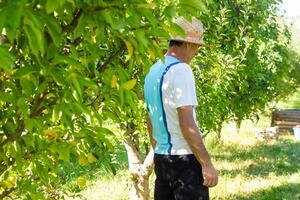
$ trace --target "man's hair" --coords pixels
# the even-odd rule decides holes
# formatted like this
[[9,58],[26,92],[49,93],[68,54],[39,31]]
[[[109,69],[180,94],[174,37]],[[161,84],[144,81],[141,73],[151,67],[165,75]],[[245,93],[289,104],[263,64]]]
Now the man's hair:
[[176,46],[181,46],[184,42],[181,41],[171,40],[169,42],[169,47]]

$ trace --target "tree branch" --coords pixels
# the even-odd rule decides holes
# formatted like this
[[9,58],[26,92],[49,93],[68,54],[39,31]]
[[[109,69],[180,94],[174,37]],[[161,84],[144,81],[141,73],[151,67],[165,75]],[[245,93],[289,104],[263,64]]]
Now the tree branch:
[[[21,119],[18,124],[19,124],[18,128],[15,133],[11,135],[6,139],[0,143],[0,149],[2,149],[4,145],[8,143],[9,142],[14,141],[21,137],[22,133],[23,132],[25,128],[25,124],[23,119]],[[44,107],[43,106],[39,108],[38,108],[41,104],[43,99],[45,98],[48,93],[46,92],[44,92],[40,97],[33,100],[33,104],[37,105],[36,109],[30,114],[31,119],[32,117],[40,115],[44,109]]]
[[149,25],[144,25],[142,26],[141,26],[129,28],[130,31],[133,31],[143,29],[148,29],[152,27]]
[[106,69],[109,64],[111,64],[114,59],[118,56],[122,54],[124,49],[125,49],[125,47],[124,43],[121,43],[120,47],[112,54],[110,56],[102,65],[97,65],[97,68],[96,69],[101,72],[102,72]]
[[136,174],[138,171],[138,170],[143,162],[137,146],[134,140],[133,136],[134,128],[134,124],[132,123],[127,123],[126,128],[125,138],[123,140],[127,153],[128,157],[129,168],[132,174]]
[[8,190],[6,190],[0,194],[0,199],[3,199],[9,195],[14,191],[16,190],[15,186],[14,188],[12,188]]
[[101,103],[103,99],[103,96],[101,96],[101,95],[100,91],[98,95],[97,93],[97,96],[92,100],[93,101],[89,103],[85,106],[93,106],[93,105],[97,100],[99,97],[102,97],[101,99]]
[[[67,25],[62,27],[64,32],[68,32],[69,33],[73,31],[76,27],[80,18],[83,13],[83,9],[81,8],[79,9],[75,11],[74,11],[73,15],[74,17],[72,21]],[[115,8],[116,9],[120,9],[124,8],[124,7],[117,5],[111,5],[109,6],[105,6],[103,7],[99,6],[92,9],[91,12],[95,12],[96,10],[96,12],[101,11],[107,9]]]
[[19,122],[19,126],[15,133],[11,135],[6,139],[2,142],[0,144],[0,149],[2,149],[5,144],[11,141],[13,141],[20,137],[22,133],[23,132],[25,127],[24,120],[20,120]]
[[74,14],[74,17],[72,21],[68,25],[64,26],[63,27],[63,31],[66,32],[72,32],[76,27],[81,16],[83,12],[83,10],[81,9],[74,11],[73,16]]
[[129,167],[130,169],[134,169],[136,165],[140,165],[142,162],[141,156],[140,155],[134,144],[134,143],[130,137],[126,137],[128,138],[123,139],[123,142],[125,146],[127,153],[128,157]]
[[116,9],[120,9],[124,8],[124,7],[117,5],[112,5],[108,6],[99,6],[94,8],[93,11],[101,11],[107,9],[115,8]]
[[146,176],[148,176],[152,173],[154,166],[154,151],[152,147],[151,147],[149,152],[146,157],[143,164],[143,170]]
[[41,104],[49,92],[43,92],[41,96],[37,98],[33,101],[33,104],[36,105],[35,109],[32,113],[31,111],[30,118],[31,118],[35,116],[37,116],[41,114],[41,113],[44,109],[43,105],[42,107]]

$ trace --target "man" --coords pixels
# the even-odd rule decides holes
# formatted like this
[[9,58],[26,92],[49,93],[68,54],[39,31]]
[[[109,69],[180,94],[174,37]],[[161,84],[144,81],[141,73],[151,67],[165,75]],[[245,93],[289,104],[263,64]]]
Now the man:
[[155,154],[154,158],[156,178],[154,196],[155,200],[204,200],[209,199],[208,188],[217,185],[218,179],[217,173],[212,163],[202,140],[196,121],[196,115],[195,108],[198,104],[197,101],[195,83],[193,72],[188,64],[197,53],[199,47],[204,46],[203,35],[203,26],[201,22],[194,18],[189,22],[182,18],[178,18],[175,22],[185,31],[185,37],[177,36],[171,39],[168,50],[164,59],[157,62],[151,68],[145,79],[144,90],[144,94],[148,112],[148,117],[147,122],[151,144],[155,150]]

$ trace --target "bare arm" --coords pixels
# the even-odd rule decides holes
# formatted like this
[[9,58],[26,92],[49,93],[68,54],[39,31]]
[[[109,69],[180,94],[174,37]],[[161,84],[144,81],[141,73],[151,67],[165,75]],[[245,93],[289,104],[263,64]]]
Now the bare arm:
[[147,124],[148,134],[152,148],[155,149],[156,142],[153,137],[152,134],[152,126],[150,118],[148,112],[146,118]]
[[193,107],[191,106],[184,106],[177,108],[177,109],[179,120],[180,127],[184,137],[189,145],[192,151],[202,167],[202,171],[204,180],[203,185],[210,187],[216,186],[218,182],[218,178],[217,173],[211,161],[200,134],[197,126],[194,120],[193,115]]

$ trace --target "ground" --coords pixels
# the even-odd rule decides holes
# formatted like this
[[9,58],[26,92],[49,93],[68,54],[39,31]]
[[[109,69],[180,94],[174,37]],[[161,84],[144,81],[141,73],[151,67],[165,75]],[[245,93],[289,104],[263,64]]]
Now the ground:
[[[220,180],[218,186],[210,190],[211,198],[216,200],[227,199],[240,199],[248,200],[252,199],[265,200],[291,200],[300,199],[300,142],[294,141],[293,135],[287,136],[280,136],[277,141],[261,142],[255,139],[254,124],[250,121],[243,121],[240,133],[236,133],[232,130],[232,126],[228,124],[222,129],[222,140],[221,142],[212,136],[207,138],[206,141],[211,156],[219,172]],[[108,173],[102,173],[90,180],[88,186],[81,192],[82,196],[77,199],[100,200],[123,200],[128,199],[129,193],[129,186],[128,175],[126,171],[126,165],[124,164],[123,169],[119,170],[116,176]],[[152,174],[150,185],[152,192],[155,178]],[[125,152],[121,152],[119,156],[126,157]]]

